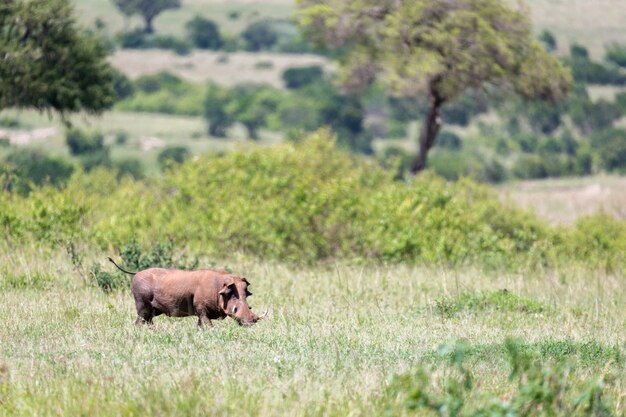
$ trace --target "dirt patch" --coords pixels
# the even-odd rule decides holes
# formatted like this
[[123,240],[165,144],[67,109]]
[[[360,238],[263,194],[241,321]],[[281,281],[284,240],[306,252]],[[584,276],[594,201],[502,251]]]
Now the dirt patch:
[[58,134],[58,129],[54,127],[46,127],[44,128],[39,128],[27,130],[18,130],[0,129],[0,137],[8,138],[11,145],[20,146],[24,146],[43,141],[55,136]]

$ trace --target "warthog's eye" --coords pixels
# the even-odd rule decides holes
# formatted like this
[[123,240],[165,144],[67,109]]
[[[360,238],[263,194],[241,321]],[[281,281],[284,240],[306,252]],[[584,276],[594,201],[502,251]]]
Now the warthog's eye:
[[235,314],[236,313],[238,309],[237,306],[234,306],[233,309],[233,314]]

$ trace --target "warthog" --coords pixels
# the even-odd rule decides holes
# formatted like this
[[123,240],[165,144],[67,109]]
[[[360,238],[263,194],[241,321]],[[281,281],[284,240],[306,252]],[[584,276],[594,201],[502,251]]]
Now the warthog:
[[108,258],[122,272],[133,275],[132,284],[132,290],[138,316],[136,324],[152,324],[153,317],[163,314],[173,317],[197,316],[199,328],[206,324],[211,325],[211,319],[222,319],[229,315],[241,325],[250,326],[266,316],[267,312],[260,316],[254,314],[247,302],[247,297],[252,295],[248,290],[249,283],[246,278],[234,275],[222,270],[203,269],[190,271],[173,269],[157,268],[150,268],[135,272],[127,271]]

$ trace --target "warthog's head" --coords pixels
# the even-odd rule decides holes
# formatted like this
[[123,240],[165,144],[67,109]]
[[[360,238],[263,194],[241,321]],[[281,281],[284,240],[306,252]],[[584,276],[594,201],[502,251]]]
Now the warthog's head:
[[225,314],[233,318],[241,325],[250,326],[254,324],[258,321],[264,318],[267,312],[260,316],[256,315],[252,310],[247,301],[247,297],[252,295],[248,290],[249,283],[245,277],[231,276],[223,285],[223,287],[219,293],[220,294],[221,306]]

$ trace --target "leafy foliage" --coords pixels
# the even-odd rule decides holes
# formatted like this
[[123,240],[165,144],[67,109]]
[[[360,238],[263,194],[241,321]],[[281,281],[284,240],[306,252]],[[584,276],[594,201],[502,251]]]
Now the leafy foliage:
[[606,61],[611,62],[621,67],[626,68],[626,46],[614,43],[608,46],[606,50],[605,59]]
[[0,108],[9,107],[31,107],[44,111],[56,111],[62,114],[84,110],[91,113],[98,113],[112,106],[116,96],[113,84],[115,73],[106,60],[107,51],[102,43],[78,28],[72,12],[72,7],[68,0],[19,0],[4,2],[0,5],[0,25],[2,33],[0,44]]
[[522,10],[513,8],[501,0],[414,1],[382,4],[369,0],[333,1],[301,0],[299,20],[309,35],[321,44],[335,48],[350,46],[340,60],[341,82],[347,89],[359,89],[372,84],[377,78],[386,81],[397,94],[408,96],[427,95],[428,109],[420,137],[419,152],[411,168],[414,173],[425,168],[428,151],[434,144],[441,125],[440,121],[441,107],[471,89],[479,90],[490,84],[514,91],[522,97],[555,100],[563,98],[571,81],[570,74],[532,38],[529,21]]
[[189,158],[190,154],[189,150],[183,146],[170,146],[163,149],[159,154],[157,158],[158,163],[162,170],[173,164],[178,164],[182,163]]
[[389,414],[406,410],[413,413],[428,412],[433,415],[453,417],[510,416],[530,417],[535,416],[587,416],[608,417],[615,416],[614,409],[604,394],[607,386],[611,381],[611,376],[604,373],[597,377],[585,380],[582,386],[569,384],[569,377],[574,370],[571,364],[560,362],[554,364],[546,363],[522,348],[522,344],[518,341],[510,339],[505,344],[511,369],[510,380],[514,388],[504,401],[496,394],[482,391],[475,377],[465,364],[467,353],[470,347],[462,341],[442,346],[439,352],[441,356],[448,358],[451,368],[436,382],[426,369],[420,368],[413,373],[399,376],[394,379],[387,391],[385,399],[391,403],[388,407]]
[[290,89],[296,89],[316,82],[322,79],[323,75],[323,70],[321,66],[317,65],[312,65],[312,66],[293,68],[289,68],[283,72],[282,77],[286,87]]
[[0,172],[4,180],[2,185],[5,191],[13,191],[26,194],[30,191],[33,186],[47,184],[55,186],[59,186],[66,183],[74,170],[74,166],[63,158],[57,157],[53,157],[46,155],[40,151],[31,149],[22,149],[13,151],[7,155]]
[[623,265],[626,249],[626,224],[597,219],[584,226],[597,231],[599,239],[606,229],[612,232],[596,243],[588,238],[593,235],[588,229],[553,229],[537,221],[529,214],[504,206],[488,191],[468,181],[451,184],[431,176],[425,176],[406,182],[394,181],[395,172],[384,170],[372,161],[361,160],[337,149],[326,132],[320,132],[306,141],[274,147],[232,152],[225,155],[207,155],[188,161],[168,172],[158,181],[142,182],[125,177],[120,180],[113,174],[100,170],[75,174],[63,189],[35,188],[27,198],[10,195],[0,196],[0,233],[7,239],[31,239],[44,244],[74,237],[104,247],[121,246],[135,237],[143,246],[153,241],[155,228],[181,244],[211,255],[227,256],[241,252],[264,258],[303,263],[339,258],[435,264],[458,265],[475,262],[486,267],[515,268],[526,265],[558,265],[563,259],[610,269]]
[[196,16],[186,24],[186,28],[189,40],[198,48],[203,49],[218,50],[224,45],[217,24],[211,20],[200,16]]
[[278,41],[278,35],[270,21],[257,21],[252,23],[242,32],[241,36],[246,42],[248,51],[257,51],[269,49],[275,45]]
[[166,10],[180,8],[180,0],[111,0],[122,13],[127,16],[131,16],[136,14],[141,15],[145,22],[144,33],[150,33],[154,32],[153,23],[154,18]]

